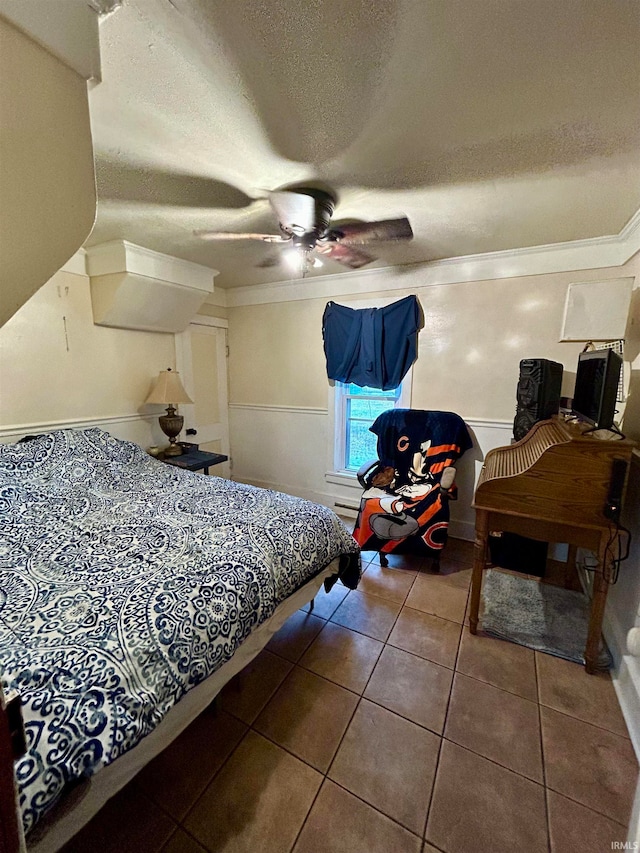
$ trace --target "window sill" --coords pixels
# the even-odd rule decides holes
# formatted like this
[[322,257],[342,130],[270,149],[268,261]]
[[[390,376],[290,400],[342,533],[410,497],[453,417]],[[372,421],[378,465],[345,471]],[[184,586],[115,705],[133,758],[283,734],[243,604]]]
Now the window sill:
[[351,487],[362,491],[362,487],[358,481],[356,472],[349,472],[343,471],[337,472],[333,471],[325,472],[325,480],[330,483]]

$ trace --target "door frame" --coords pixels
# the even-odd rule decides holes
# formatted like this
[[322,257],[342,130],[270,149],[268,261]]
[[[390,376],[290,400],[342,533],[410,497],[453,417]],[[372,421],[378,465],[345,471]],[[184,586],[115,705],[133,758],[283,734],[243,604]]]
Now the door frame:
[[[229,461],[218,466],[225,475],[229,477],[232,463],[230,449],[229,418],[228,367],[228,320],[204,315],[196,315],[183,332],[175,334],[176,369],[181,375],[188,394],[194,397],[194,384],[192,351],[190,335],[191,328],[195,326],[214,328],[224,330],[225,334],[217,337],[217,350],[219,405],[221,421],[221,452],[230,457]],[[184,429],[197,426],[194,422],[194,408],[192,404],[181,404],[184,411],[185,421]],[[199,436],[195,436],[197,444]],[[185,435],[185,441],[190,438]]]

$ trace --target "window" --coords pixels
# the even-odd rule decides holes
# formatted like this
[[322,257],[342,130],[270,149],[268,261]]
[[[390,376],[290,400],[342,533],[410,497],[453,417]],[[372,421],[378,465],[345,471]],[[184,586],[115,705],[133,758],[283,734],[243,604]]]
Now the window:
[[397,389],[384,391],[377,389],[336,382],[334,391],[335,395],[335,454],[334,467],[336,471],[354,473],[366,462],[376,458],[377,437],[368,430],[377,417],[386,410],[404,405],[408,407],[408,402],[403,402],[410,387],[410,374],[406,374],[402,384]]

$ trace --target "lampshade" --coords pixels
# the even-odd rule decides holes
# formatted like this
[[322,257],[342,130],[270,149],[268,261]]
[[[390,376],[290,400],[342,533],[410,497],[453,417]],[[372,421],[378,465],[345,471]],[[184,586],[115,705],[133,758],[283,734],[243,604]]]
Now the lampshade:
[[166,405],[193,402],[186,392],[179,377],[179,373],[175,372],[169,368],[165,371],[161,371],[152,389],[145,402]]

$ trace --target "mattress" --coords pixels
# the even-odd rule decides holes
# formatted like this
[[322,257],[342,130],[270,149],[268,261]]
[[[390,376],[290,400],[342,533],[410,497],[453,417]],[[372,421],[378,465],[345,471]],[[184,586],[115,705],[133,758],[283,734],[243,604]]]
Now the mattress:
[[139,446],[113,438],[100,429],[52,432],[23,444],[0,446],[0,661],[4,689],[16,689],[22,697],[28,752],[15,765],[22,822],[27,835],[71,785],[112,763],[153,733],[178,701],[227,663],[248,637],[274,614],[278,606],[337,559],[346,584],[354,586],[359,576],[358,546],[337,516],[325,507],[284,494],[186,471],[152,459]]
[[247,637],[231,658],[214,673],[186,694],[167,714],[157,728],[116,761],[95,774],[84,779],[41,819],[28,836],[28,853],[55,853],[90,821],[105,803],[130,781],[150,761],[167,747],[216,697],[228,681],[252,661],[291,615],[319,594],[323,594],[323,582],[338,573],[340,559],[336,559],[326,568],[280,604],[272,615]]

